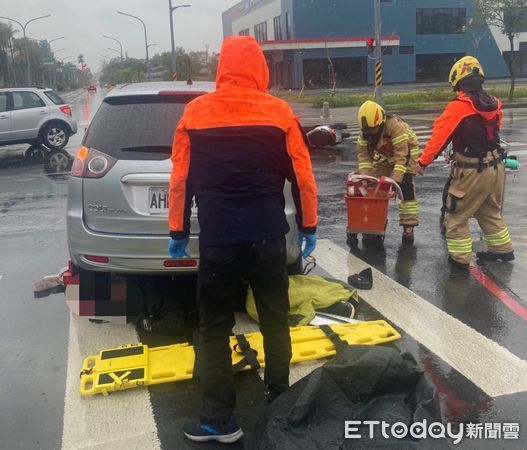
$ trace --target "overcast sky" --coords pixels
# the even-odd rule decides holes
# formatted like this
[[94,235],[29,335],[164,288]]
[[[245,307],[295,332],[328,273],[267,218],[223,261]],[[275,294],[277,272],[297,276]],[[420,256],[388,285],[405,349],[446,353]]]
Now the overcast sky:
[[[149,43],[159,44],[150,48],[150,55],[171,50],[168,5],[169,0],[0,0],[0,15],[10,17],[24,23],[31,18],[51,13],[51,17],[30,23],[27,28],[27,37],[50,40],[64,35],[64,39],[51,43],[53,50],[65,49],[55,54],[61,58],[82,53],[88,66],[94,71],[99,71],[102,55],[117,56],[108,47],[118,48],[118,44],[102,37],[103,34],[115,37],[122,42],[124,51],[132,58],[145,58],[144,35],[142,25],[135,19],[117,14],[118,10],[138,16],[146,23]],[[204,50],[206,44],[210,44],[210,51],[218,51],[223,37],[221,15],[223,11],[236,4],[240,0],[173,0],[173,5],[191,4],[191,8],[180,8],[174,12],[176,46],[180,46],[188,50]]]

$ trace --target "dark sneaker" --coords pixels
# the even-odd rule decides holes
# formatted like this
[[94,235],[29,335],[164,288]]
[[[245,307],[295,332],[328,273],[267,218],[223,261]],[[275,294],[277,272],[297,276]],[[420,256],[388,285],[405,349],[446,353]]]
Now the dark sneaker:
[[367,290],[372,288],[373,284],[372,269],[368,268],[356,274],[350,275],[348,278],[348,284],[349,284],[357,289]]
[[183,429],[184,435],[189,439],[196,442],[216,441],[222,443],[233,443],[240,439],[243,435],[243,431],[237,424],[233,418],[232,420],[214,424],[204,424],[197,420],[191,421],[184,424]]
[[467,272],[468,274],[469,268],[469,264],[465,264],[454,260],[450,257],[449,256],[448,261],[448,262],[452,271],[457,272]]
[[505,253],[494,253],[489,251],[485,251],[483,252],[477,252],[476,254],[477,258],[481,260],[492,261],[499,261],[497,260],[506,261],[511,261],[515,260],[514,251],[509,252]]

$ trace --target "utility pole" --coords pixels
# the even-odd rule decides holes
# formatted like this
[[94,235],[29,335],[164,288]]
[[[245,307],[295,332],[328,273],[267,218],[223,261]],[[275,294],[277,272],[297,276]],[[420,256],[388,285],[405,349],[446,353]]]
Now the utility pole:
[[381,29],[381,0],[374,0],[375,4],[375,81],[375,89],[374,93],[376,102],[381,105],[383,104],[382,89],[382,52]]
[[171,79],[176,81],[177,75],[176,50],[175,43],[174,32],[173,13],[176,9],[184,7],[184,8],[192,6],[188,4],[182,5],[172,6],[172,0],[169,0],[169,13],[170,23],[171,45],[172,67],[172,74]]

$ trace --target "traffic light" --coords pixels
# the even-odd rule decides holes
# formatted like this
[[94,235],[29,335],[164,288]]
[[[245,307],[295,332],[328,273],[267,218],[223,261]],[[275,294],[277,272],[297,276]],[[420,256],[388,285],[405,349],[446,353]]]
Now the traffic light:
[[368,38],[366,42],[367,46],[367,51],[368,55],[372,54],[375,50],[375,39],[373,38]]

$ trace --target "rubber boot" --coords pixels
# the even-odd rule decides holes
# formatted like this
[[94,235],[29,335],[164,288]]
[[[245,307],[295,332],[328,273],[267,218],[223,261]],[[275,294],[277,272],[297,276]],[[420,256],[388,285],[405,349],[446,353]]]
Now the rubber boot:
[[514,251],[512,251],[504,253],[496,253],[488,251],[483,251],[481,252],[477,252],[476,255],[478,259],[488,261],[496,261],[500,260],[505,262],[507,261],[511,261],[515,260]]
[[407,244],[412,244],[414,241],[414,230],[413,232],[414,227],[412,226],[404,226],[403,229],[402,239],[402,243]]

